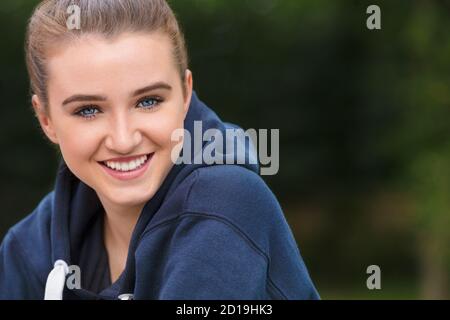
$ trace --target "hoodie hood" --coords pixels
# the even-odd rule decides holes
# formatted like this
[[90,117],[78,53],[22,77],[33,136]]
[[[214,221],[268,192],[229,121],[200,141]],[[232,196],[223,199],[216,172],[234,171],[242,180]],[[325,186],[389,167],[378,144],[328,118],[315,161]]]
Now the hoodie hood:
[[[53,215],[51,219],[51,256],[54,267],[47,280],[46,291],[46,298],[56,297],[52,293],[57,292],[65,287],[64,282],[65,277],[68,273],[67,265],[79,263],[81,249],[87,232],[98,219],[98,215],[102,207],[98,197],[94,190],[78,179],[69,169],[62,158],[61,160],[56,179],[53,207]],[[216,164],[207,164],[203,161],[196,161],[207,145],[219,142],[217,138],[205,141],[200,144],[190,143],[185,139],[180,157],[190,149],[190,163],[183,162],[179,164],[174,164],[164,181],[156,193],[144,206],[133,232],[129,246],[128,255],[125,269],[116,283],[119,294],[128,294],[133,292],[135,279],[135,252],[142,234],[152,222],[152,218],[161,206],[167,196],[188,176],[195,170],[201,167]],[[210,129],[216,129],[222,133],[223,163],[233,154],[235,163],[259,174],[259,166],[256,161],[250,161],[250,159],[257,159],[251,140],[247,149],[245,140],[235,139],[234,150],[227,150],[227,137],[226,130],[239,128],[237,126],[223,122],[214,112],[198,99],[197,94],[193,92],[189,109],[184,122],[184,127],[193,137],[199,134],[199,128],[195,121],[200,121],[202,138],[204,132]],[[103,298],[99,295],[84,289],[72,290],[79,297],[90,298]],[[242,146],[245,150],[245,161],[238,159],[236,149]],[[102,234],[97,234],[98,245],[103,245]],[[61,289],[61,278],[63,283]]]

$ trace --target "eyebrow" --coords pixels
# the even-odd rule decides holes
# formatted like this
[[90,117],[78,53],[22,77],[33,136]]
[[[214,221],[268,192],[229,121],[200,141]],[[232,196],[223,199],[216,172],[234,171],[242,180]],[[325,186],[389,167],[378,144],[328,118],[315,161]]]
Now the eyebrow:
[[[105,101],[107,100],[107,96],[97,95],[76,94],[69,97],[63,101],[62,105],[64,106],[70,103],[75,102],[101,101]],[[132,93],[131,97],[135,97],[144,93],[154,90],[158,89],[162,89],[170,91],[172,90],[172,87],[168,84],[164,82],[157,82],[152,84],[136,90]]]
[[170,91],[172,90],[172,87],[168,84],[164,82],[157,82],[153,84],[152,84],[137,90],[132,94],[132,97],[135,97],[144,93],[158,89],[162,89]]

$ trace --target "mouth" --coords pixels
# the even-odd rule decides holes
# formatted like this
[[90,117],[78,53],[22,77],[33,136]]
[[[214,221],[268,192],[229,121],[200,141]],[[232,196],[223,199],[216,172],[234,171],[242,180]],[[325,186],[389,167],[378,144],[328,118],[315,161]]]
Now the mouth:
[[144,155],[124,158],[119,158],[102,161],[98,162],[106,172],[111,176],[120,180],[127,180],[134,179],[142,175],[146,170],[155,152]]

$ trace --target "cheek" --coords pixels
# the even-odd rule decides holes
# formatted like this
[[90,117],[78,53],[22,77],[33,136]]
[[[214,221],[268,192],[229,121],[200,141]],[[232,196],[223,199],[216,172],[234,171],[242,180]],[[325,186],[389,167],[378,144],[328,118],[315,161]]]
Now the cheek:
[[79,126],[72,123],[70,126],[62,127],[58,130],[59,132],[59,143],[61,150],[62,155],[63,155],[66,162],[70,162],[72,165],[76,165],[78,160],[86,160],[90,158],[95,152],[98,146],[97,138],[98,134],[91,128],[84,126]]
[[160,114],[151,121],[147,126],[149,135],[153,141],[157,144],[162,148],[166,149],[170,149],[173,145],[177,143],[172,141],[171,137],[173,132],[177,129],[184,127],[184,116],[182,113],[169,110],[171,112],[165,112]]

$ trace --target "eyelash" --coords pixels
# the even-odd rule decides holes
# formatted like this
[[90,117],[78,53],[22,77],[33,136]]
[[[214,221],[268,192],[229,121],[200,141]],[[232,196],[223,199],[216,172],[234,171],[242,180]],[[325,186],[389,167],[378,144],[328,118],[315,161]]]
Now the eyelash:
[[[90,120],[96,117],[96,114],[101,112],[98,106],[92,105],[85,105],[87,106],[83,106],[76,111],[75,110],[74,115],[82,118],[88,120]],[[140,107],[143,109],[147,111],[153,110],[153,109],[157,107],[164,101],[161,97],[145,97],[139,100],[136,107],[143,102],[150,100],[154,101],[153,105],[152,105],[148,107]],[[82,114],[82,112],[87,110],[96,110],[98,111],[93,114],[91,114],[86,116]]]

